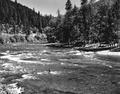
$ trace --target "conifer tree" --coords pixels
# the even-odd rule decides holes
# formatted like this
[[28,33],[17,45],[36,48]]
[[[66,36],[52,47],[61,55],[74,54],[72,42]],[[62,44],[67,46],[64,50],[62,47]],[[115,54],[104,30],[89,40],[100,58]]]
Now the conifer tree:
[[81,0],[81,5],[83,5],[87,3],[87,0]]
[[118,36],[117,38],[116,27],[117,25],[116,20],[113,15],[113,13],[112,9],[109,9],[108,12],[107,16],[108,15],[107,23],[106,26],[107,24],[106,32],[106,36],[108,36],[109,42],[109,43],[117,41]]
[[65,11],[71,11],[72,7],[71,1],[69,0],[67,0],[65,9],[67,10]]
[[83,41],[84,43],[88,41],[88,37],[87,24],[87,17],[88,13],[87,12],[87,8],[85,4],[86,2],[86,0],[82,0],[81,3],[81,8],[79,9],[78,22],[81,35],[80,38],[81,36],[84,40]]
[[64,25],[63,31],[64,29],[63,37],[64,35],[63,39],[63,42],[68,43],[70,43],[70,39],[72,30],[73,25],[72,27],[72,22],[71,15],[72,5],[70,0],[67,0],[65,10],[66,8],[66,12],[64,21],[63,25],[64,23],[63,27]]
[[61,16],[60,11],[58,8],[57,13],[57,17],[60,17]]
[[113,11],[112,10],[113,14],[114,18],[115,18],[117,23],[116,28],[118,30],[120,30],[120,0],[117,0],[115,4],[114,4],[112,9]]
[[59,9],[58,8],[57,15],[56,28],[57,28],[61,22],[61,14]]
[[38,11],[37,24],[39,26],[37,26],[39,30],[40,33],[42,33],[42,24],[41,20],[40,11]]
[[96,19],[95,24],[96,28],[95,29],[97,33],[98,31],[98,37],[97,35],[99,42],[104,42],[108,43],[108,39],[106,38],[110,37],[106,35],[109,35],[108,32],[107,28],[108,30],[107,26],[108,28],[108,14],[107,16],[108,12],[108,8],[105,4],[104,6],[102,5],[101,5],[96,16]]
[[78,8],[75,4],[72,10],[72,15],[75,16],[79,16],[77,15],[78,11]]

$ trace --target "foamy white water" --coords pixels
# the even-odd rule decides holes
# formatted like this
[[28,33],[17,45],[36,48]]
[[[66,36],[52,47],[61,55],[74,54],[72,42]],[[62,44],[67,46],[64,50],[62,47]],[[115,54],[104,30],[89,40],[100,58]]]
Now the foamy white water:
[[76,66],[76,67],[80,65],[77,64],[72,63],[74,64],[70,63],[72,64],[69,63],[65,63],[61,62],[60,64],[64,66]]
[[36,74],[41,75],[48,75],[49,74],[54,75],[58,75],[62,74],[62,71],[42,71],[44,72],[39,72]]
[[21,78],[26,79],[38,79],[31,74],[25,74],[21,76],[23,77]]
[[110,55],[113,56],[111,55],[115,56],[113,55],[120,56],[120,52],[116,52],[104,51],[99,51],[101,52],[97,52],[96,54],[105,55]]
[[[0,71],[1,73],[4,72],[4,73],[7,72],[13,72],[11,73],[22,72],[23,73],[27,71],[21,66],[19,64],[18,66],[14,65],[11,63],[5,63],[1,65],[5,70]],[[6,72],[6,70],[7,70],[7,71]]]
[[41,59],[41,61],[45,61],[48,62],[52,60],[47,59]]
[[12,83],[14,84],[10,84],[6,86],[6,91],[10,94],[22,94],[24,92],[24,88],[19,87],[18,89],[17,84],[18,83]]
[[[56,64],[51,62],[49,63],[48,61],[51,61],[47,59],[41,59],[41,61],[36,61],[38,60],[35,61],[31,60],[33,61],[28,60],[21,60],[24,58],[25,59],[27,58],[25,57],[30,58],[32,57],[26,56],[26,57],[22,54],[18,55],[9,55],[1,56],[1,59],[6,59],[20,63],[27,63],[36,64],[49,65]],[[40,62],[42,61],[46,61],[48,62]]]
[[76,50],[75,51],[73,50],[68,52],[67,53],[67,54],[78,55],[82,55],[82,53],[80,51]]
[[[52,49],[48,47],[47,49],[41,46],[36,49],[35,45],[34,47],[32,47],[28,46],[25,50],[8,52],[3,53],[4,56],[0,56],[3,62],[1,63],[0,64],[1,65],[0,70],[0,74],[4,74],[3,75],[3,76],[1,75],[0,82],[2,82],[6,81],[7,84],[12,83],[14,83],[9,85],[10,88],[8,90],[13,93],[10,94],[22,94],[24,91],[28,93],[35,94],[32,92],[36,91],[37,92],[42,84],[42,83],[46,85],[44,86],[47,86],[47,82],[51,81],[50,84],[51,82],[50,88],[53,83],[53,87],[57,85],[58,87],[56,88],[62,87],[61,91],[65,86],[65,90],[71,84],[70,89],[78,90],[77,89],[76,87],[80,84],[76,82],[78,81],[85,78],[85,82],[88,83],[87,78],[86,76],[91,77],[91,73],[93,75],[92,78],[97,77],[95,80],[97,80],[97,78],[99,78],[99,74],[103,73],[103,78],[107,73],[106,71],[111,68],[112,68],[112,65],[110,65],[111,62],[106,61],[97,59],[93,60],[94,58],[94,53],[92,52],[82,52],[75,50],[75,51],[72,49],[56,49],[52,48]],[[37,84],[38,89],[37,91],[35,84],[36,86]],[[90,72],[90,75],[86,75],[86,74]],[[17,81],[19,86],[18,88],[17,86]],[[117,65],[117,69],[119,69],[120,65],[119,68]],[[103,71],[104,71],[105,68],[105,75]],[[26,52],[26,49],[30,49],[28,50]],[[28,85],[30,84],[31,86],[29,87]],[[35,51],[34,52],[34,48],[35,46]],[[94,79],[91,79],[92,82]],[[31,48],[32,50],[32,51],[30,50]],[[84,83],[84,82],[82,83],[83,85]],[[8,73],[9,75],[7,76]],[[6,76],[5,78],[4,75]],[[75,77],[70,77],[73,76]],[[53,81],[50,80],[52,79]],[[98,81],[99,82],[102,80]],[[26,91],[29,90],[28,92]],[[80,76],[80,80],[79,78]],[[10,81],[9,79],[10,77]],[[55,78],[55,82],[54,80]],[[75,81],[75,85],[74,83]],[[40,82],[40,86],[39,84]]]

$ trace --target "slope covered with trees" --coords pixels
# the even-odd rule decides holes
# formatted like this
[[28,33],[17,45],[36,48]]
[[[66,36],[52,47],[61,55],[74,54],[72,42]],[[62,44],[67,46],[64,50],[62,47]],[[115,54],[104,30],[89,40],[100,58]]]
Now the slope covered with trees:
[[78,44],[83,45],[91,43],[104,43],[109,44],[116,43],[118,40],[118,36],[117,32],[119,31],[120,19],[120,1],[118,0],[100,0],[96,1],[94,0],[90,0],[90,2],[87,1],[89,0],[81,0],[80,8],[74,5],[74,8],[70,0],[67,0],[65,7],[66,11],[65,15],[60,15],[60,13],[59,12],[58,16],[55,21],[52,22],[53,25],[51,27],[51,23],[50,26],[52,31],[52,35],[54,39],[62,43],[74,44]]
[[0,0],[0,33],[4,33],[3,32],[11,34],[16,34],[20,33],[25,34],[27,38],[32,33],[30,32],[41,33],[43,32],[46,33],[48,41],[51,42],[58,42],[78,45],[78,44],[82,46],[86,44],[93,43],[105,43],[109,44],[114,43],[118,41],[118,36],[117,32],[119,31],[120,25],[120,1],[118,0],[82,0],[80,1],[81,3],[79,7],[75,5],[73,6],[70,0],[67,0],[65,7],[66,12],[65,15],[61,15],[59,9],[58,12],[58,16],[56,17],[51,16],[53,15],[46,16],[48,15],[42,16],[40,12],[36,12],[35,9],[31,9],[18,3],[17,0],[14,2],[10,0]]
[[16,25],[20,25],[18,26],[22,25],[26,28],[33,27],[37,27],[39,30],[39,32],[43,32],[42,31],[41,29],[48,25],[48,23],[51,18],[51,16],[47,16],[46,14],[46,16],[42,16],[39,11],[38,14],[33,7],[33,9],[27,8],[29,7],[24,6],[17,2],[17,0],[14,1],[16,2],[14,2],[10,0],[0,0],[0,22],[1,24],[5,24],[7,23],[14,26]]
[[[0,0],[0,43],[6,43],[17,42],[30,41],[34,41],[34,40],[38,41],[43,39],[43,41],[45,37],[46,38],[47,37],[43,34],[41,34],[43,30],[43,28],[44,28],[48,25],[49,21],[52,17],[53,16],[49,15],[42,16],[39,10],[37,13],[34,8],[32,9],[29,8],[17,2],[17,0],[14,1],[14,2],[10,0]],[[35,38],[32,38],[33,34],[32,36],[33,32]],[[43,37],[44,35],[44,38]],[[46,39],[45,40],[46,42]]]

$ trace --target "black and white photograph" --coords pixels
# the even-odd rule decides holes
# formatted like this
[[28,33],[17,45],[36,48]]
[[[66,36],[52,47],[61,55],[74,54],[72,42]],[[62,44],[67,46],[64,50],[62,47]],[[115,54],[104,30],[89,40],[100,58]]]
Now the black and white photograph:
[[120,94],[120,0],[0,0],[0,94]]

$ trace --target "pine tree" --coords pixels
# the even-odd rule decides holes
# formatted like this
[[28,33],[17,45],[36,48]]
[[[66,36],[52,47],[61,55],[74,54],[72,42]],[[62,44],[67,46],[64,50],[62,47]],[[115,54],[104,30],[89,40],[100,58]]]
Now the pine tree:
[[88,40],[88,35],[89,33],[87,29],[88,21],[87,17],[88,13],[88,10],[86,9],[88,9],[86,5],[85,6],[85,1],[83,2],[81,2],[81,8],[79,9],[79,13],[78,18],[80,31],[81,33],[81,37],[84,37],[81,39],[85,39],[83,41],[85,44]]
[[38,11],[37,24],[39,26],[37,26],[39,30],[40,33],[42,33],[42,25],[41,18],[40,11]]
[[73,16],[77,16],[78,12],[78,8],[75,4],[72,10],[72,14]]
[[108,28],[107,29],[108,25],[108,8],[106,5],[102,6],[104,5],[101,5],[96,16],[95,25],[95,29],[98,34],[97,38],[98,36],[97,40],[98,38],[99,42],[103,42],[108,43],[109,41],[108,37],[109,39],[109,31],[107,30]]
[[7,22],[7,18],[9,9],[8,8],[7,1],[6,0],[2,0],[1,3],[1,14],[0,15],[2,15],[2,22],[5,23]]
[[66,5],[66,9],[65,7],[66,11],[66,12],[63,25],[64,26],[63,29],[64,30],[63,35],[63,42],[68,43],[70,43],[71,33],[73,28],[71,15],[72,5],[70,0],[67,0]]
[[114,14],[113,15],[116,20],[117,24],[116,26],[118,27],[116,27],[119,31],[120,29],[120,0],[117,0],[115,4],[114,4],[112,9]]
[[61,18],[62,20],[61,15],[59,8],[57,12],[58,15],[57,16],[56,27],[59,27],[60,22],[61,24]]
[[83,5],[87,3],[87,0],[81,0],[81,5]]
[[35,13],[35,9],[33,7],[33,13],[32,11],[33,15],[32,13],[32,21],[33,19],[32,23],[34,27],[36,24],[36,18]]
[[22,15],[22,20],[23,24],[25,27],[29,26],[29,23],[26,10],[24,8]]
[[57,40],[59,41],[63,40],[62,37],[63,39],[62,32],[62,25],[63,19],[62,21],[62,16],[59,9],[58,8],[56,21],[55,25],[56,23],[55,27],[55,31],[56,31],[54,35],[55,35]]
[[72,7],[71,1],[69,0],[67,0],[65,9],[67,10],[65,11],[71,11]]
[[108,36],[109,42],[109,43],[117,41],[118,36],[117,38],[116,28],[117,22],[116,24],[116,19],[114,18],[112,9],[109,9],[108,12],[107,16],[108,14],[107,25],[106,32],[107,30],[107,32],[106,36]]
[[71,41],[73,41],[77,39],[78,38],[80,34],[79,29],[79,25],[77,24],[79,24],[78,20],[79,22],[78,15],[79,17],[78,11],[79,13],[79,9],[75,4],[71,12],[72,17],[71,15],[72,22],[73,28],[73,29],[71,33],[72,37],[71,35]]
[[20,16],[19,18],[20,14],[19,16],[18,4],[17,0],[15,0],[15,11],[14,16],[15,18],[14,19],[16,24],[19,24],[20,22]]
[[60,17],[61,16],[60,11],[58,8],[57,13],[57,17]]

